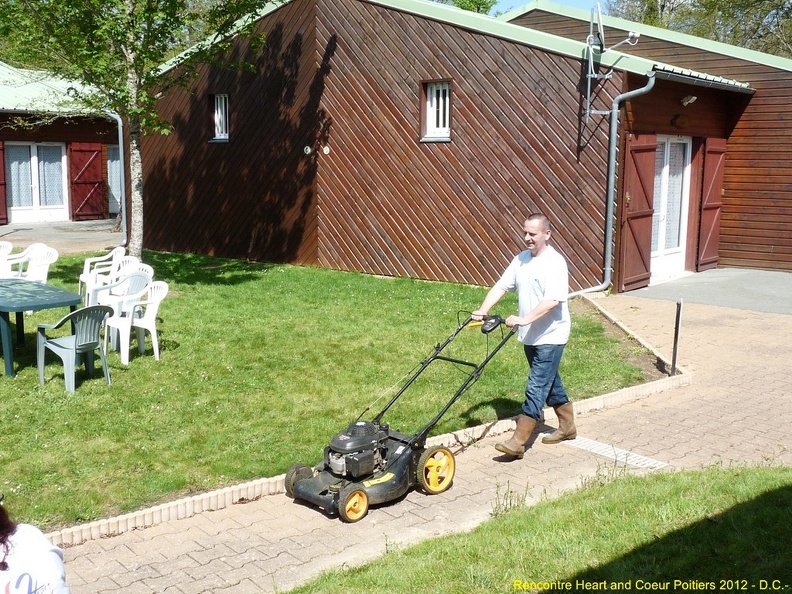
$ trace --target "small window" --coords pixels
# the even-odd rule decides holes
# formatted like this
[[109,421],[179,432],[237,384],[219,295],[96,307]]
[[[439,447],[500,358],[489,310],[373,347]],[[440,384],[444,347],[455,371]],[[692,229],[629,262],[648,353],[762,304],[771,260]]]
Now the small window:
[[227,94],[218,94],[214,96],[214,135],[213,140],[228,140],[229,136],[229,99]]
[[423,140],[428,141],[445,141],[450,140],[450,116],[451,92],[450,83],[446,81],[426,83],[424,87],[425,100],[422,126]]

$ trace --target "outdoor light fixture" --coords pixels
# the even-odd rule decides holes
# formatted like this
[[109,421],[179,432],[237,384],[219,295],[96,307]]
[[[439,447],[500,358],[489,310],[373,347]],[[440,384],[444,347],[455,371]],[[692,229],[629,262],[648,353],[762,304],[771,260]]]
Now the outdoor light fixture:
[[688,95],[681,99],[681,103],[683,106],[687,106],[693,103],[697,100],[697,96],[692,95]]

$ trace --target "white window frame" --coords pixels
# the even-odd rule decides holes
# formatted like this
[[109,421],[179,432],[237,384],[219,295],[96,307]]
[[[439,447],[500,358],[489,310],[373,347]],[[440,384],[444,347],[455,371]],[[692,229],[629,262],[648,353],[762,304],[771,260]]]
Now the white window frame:
[[[9,221],[11,223],[52,222],[69,220],[69,181],[66,145],[62,143],[48,142],[34,142],[6,141],[5,146],[19,146],[26,147],[30,153],[28,163],[30,179],[20,180],[12,180],[12,176],[6,170],[7,198],[6,196]],[[39,169],[39,147],[56,147],[60,149],[60,190],[63,204],[55,205],[42,205],[42,182]],[[20,183],[28,186],[32,204],[15,206],[11,203],[13,190],[11,188],[13,183]],[[6,158],[5,168],[9,167],[8,158]]]
[[425,97],[422,126],[423,130],[422,141],[450,141],[451,135],[451,85],[449,81],[435,81],[424,84],[424,93]]
[[229,137],[229,98],[228,94],[214,94],[214,135],[213,140],[220,141],[228,141]]

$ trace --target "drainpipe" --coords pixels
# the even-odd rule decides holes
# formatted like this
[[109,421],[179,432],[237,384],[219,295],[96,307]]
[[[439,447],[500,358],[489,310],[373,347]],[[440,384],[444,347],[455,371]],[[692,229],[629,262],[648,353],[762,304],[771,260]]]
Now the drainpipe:
[[122,240],[119,245],[126,246],[128,242],[126,218],[126,196],[125,192],[126,182],[126,173],[124,157],[125,152],[124,147],[124,140],[123,123],[121,117],[116,113],[109,110],[105,110],[107,115],[116,121],[118,130],[119,162],[121,177],[121,184],[120,208],[121,220]]
[[606,290],[611,285],[613,269],[613,236],[614,224],[616,171],[618,152],[617,146],[620,103],[647,93],[652,89],[655,83],[655,73],[650,71],[646,75],[648,79],[647,83],[644,87],[616,96],[613,101],[610,113],[610,127],[606,205],[605,226],[603,282],[598,285],[569,294],[570,298],[581,294]]

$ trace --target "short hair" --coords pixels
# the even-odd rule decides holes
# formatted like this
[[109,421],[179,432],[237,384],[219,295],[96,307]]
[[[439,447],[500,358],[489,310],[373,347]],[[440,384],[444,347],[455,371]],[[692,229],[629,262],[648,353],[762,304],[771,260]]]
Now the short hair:
[[551,230],[552,226],[550,219],[546,215],[542,213],[532,213],[527,217],[526,221],[536,221],[540,222],[543,231]]

